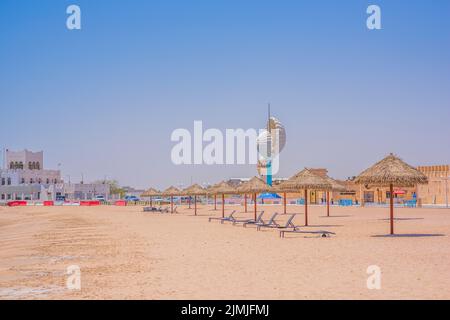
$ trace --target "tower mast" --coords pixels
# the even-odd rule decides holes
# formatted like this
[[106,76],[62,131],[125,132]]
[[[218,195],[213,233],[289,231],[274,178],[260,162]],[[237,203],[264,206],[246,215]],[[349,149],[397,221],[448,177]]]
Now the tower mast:
[[268,185],[272,186],[272,157],[271,150],[272,146],[271,131],[270,118],[271,116],[270,103],[268,103],[268,113],[267,130],[269,134],[268,141],[267,149],[268,157],[266,165],[266,182]]

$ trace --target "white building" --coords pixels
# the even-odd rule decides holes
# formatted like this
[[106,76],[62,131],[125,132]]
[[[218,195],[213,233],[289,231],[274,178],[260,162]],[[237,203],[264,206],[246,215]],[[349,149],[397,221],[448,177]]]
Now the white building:
[[58,198],[64,197],[69,200],[87,200],[92,199],[97,195],[101,195],[109,199],[110,189],[109,185],[103,184],[65,183],[61,178],[61,174],[60,170],[50,170],[44,169],[44,162],[43,151],[37,152],[33,152],[26,150],[15,152],[16,151],[5,150],[4,168],[0,170],[0,201],[15,200],[55,200]]
[[4,169],[0,172],[0,185],[4,186],[7,185],[12,185],[16,186],[21,185],[27,185],[42,184],[47,185],[59,183],[62,183],[60,170],[48,170],[44,169],[44,163],[43,152],[33,152],[26,150],[17,152],[6,150],[5,153]]

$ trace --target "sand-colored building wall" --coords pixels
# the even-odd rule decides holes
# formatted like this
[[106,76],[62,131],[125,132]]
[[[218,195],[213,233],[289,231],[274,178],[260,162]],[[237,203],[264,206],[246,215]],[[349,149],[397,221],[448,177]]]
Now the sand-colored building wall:
[[[450,165],[436,165],[434,166],[419,166],[417,169],[422,172],[428,177],[429,183],[424,185],[419,185],[412,187],[394,187],[394,200],[397,202],[407,201],[416,198],[419,204],[426,204],[447,205],[450,200]],[[385,203],[389,201],[389,188],[385,187],[368,187],[361,185],[357,185],[352,181],[339,181],[347,187],[347,192],[333,192],[333,198],[339,201],[339,199],[351,199],[355,202],[370,203]]]
[[[346,186],[347,190],[346,192],[333,192],[333,198],[337,201],[344,199],[351,199],[355,203],[377,203],[379,204],[388,202],[390,198],[390,192],[389,187],[380,187],[359,185],[354,183],[353,181],[338,181],[342,184]],[[401,202],[411,200],[413,199],[416,192],[416,187],[394,187],[394,202]]]
[[449,183],[450,176],[450,165],[436,165],[432,166],[419,166],[418,170],[425,174],[428,177],[429,183],[425,185],[418,185],[417,188],[418,197],[420,198],[423,204],[447,205],[450,200],[450,181]]

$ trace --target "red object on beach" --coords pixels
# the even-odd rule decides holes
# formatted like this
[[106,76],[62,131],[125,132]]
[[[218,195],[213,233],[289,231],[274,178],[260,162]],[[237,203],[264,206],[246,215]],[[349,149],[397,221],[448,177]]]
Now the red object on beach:
[[406,191],[401,189],[397,189],[392,193],[399,195],[403,195],[407,192]]
[[25,201],[17,200],[15,201],[10,201],[6,204],[10,207],[21,206],[26,206],[27,204],[27,202]]
[[54,202],[52,201],[44,201],[43,204],[43,206],[54,206]]
[[100,201],[80,201],[80,206],[98,206],[100,205]]
[[126,206],[127,204],[128,203],[124,200],[119,200],[115,202],[115,205],[118,206]]

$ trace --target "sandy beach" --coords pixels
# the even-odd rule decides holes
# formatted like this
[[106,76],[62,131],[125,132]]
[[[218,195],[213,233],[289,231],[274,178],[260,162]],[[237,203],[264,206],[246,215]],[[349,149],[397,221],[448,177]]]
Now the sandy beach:
[[[396,232],[400,235],[393,237],[388,236],[388,208],[331,207],[332,217],[326,217],[324,206],[311,206],[309,215],[310,225],[305,230],[327,230],[335,232],[335,236],[324,238],[313,235],[287,235],[285,239],[280,239],[276,230],[257,231],[254,227],[246,228],[208,221],[209,216],[220,216],[221,212],[199,205],[198,216],[193,216],[194,210],[183,207],[178,208],[178,214],[142,213],[142,207],[116,207],[112,206],[90,207],[0,207],[0,299],[450,299],[450,209],[396,209]],[[66,289],[67,266],[78,265],[81,271],[81,291]],[[380,290],[368,290],[366,282],[369,276],[366,272],[369,265],[380,266],[382,274]],[[303,208],[299,206],[288,206],[288,213],[299,213],[295,220],[296,224],[303,224]],[[238,217],[252,217],[252,213],[243,213],[243,206],[229,206],[226,211],[238,210]],[[259,208],[267,212],[282,211],[281,207],[268,205]],[[281,215],[279,221],[283,221],[288,217]]]

